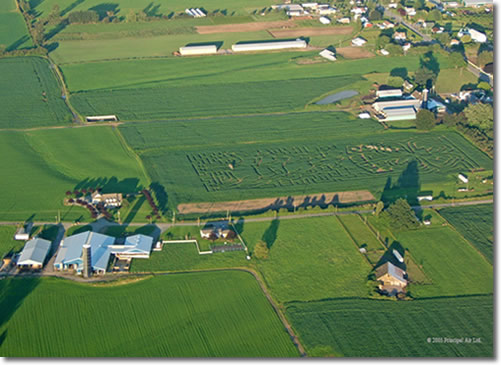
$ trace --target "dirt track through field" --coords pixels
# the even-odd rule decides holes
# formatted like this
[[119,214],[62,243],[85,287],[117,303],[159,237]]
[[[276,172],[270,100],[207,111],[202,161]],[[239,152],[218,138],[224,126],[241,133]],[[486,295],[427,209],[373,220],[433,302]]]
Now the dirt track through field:
[[374,201],[375,197],[368,190],[358,190],[360,191],[336,192],[317,194],[303,195],[273,198],[269,198],[246,200],[221,202],[207,203],[193,203],[179,204],[178,207],[179,214],[224,212],[227,211],[236,212],[277,209],[284,208],[291,209],[303,207],[326,206],[336,204],[345,204],[361,202]]
[[257,22],[248,23],[236,24],[214,25],[206,26],[197,26],[196,29],[199,34],[231,33],[234,32],[250,32],[270,29],[271,28],[279,28],[286,27],[284,28],[296,27],[295,21],[288,20],[286,21]]
[[269,33],[275,38],[291,38],[305,36],[310,36],[333,35],[344,35],[351,34],[354,29],[350,26],[343,26],[341,27],[331,27],[321,28],[317,27],[301,28],[289,29],[269,30]]
[[336,49],[336,53],[337,53],[348,59],[354,59],[365,58],[374,57],[375,55],[371,52],[363,48],[357,47],[341,47],[343,48],[338,48]]

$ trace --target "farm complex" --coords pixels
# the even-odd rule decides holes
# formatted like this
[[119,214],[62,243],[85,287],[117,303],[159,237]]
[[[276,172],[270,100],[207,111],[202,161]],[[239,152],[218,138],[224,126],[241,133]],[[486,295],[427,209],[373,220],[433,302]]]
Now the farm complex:
[[5,0],[0,5],[0,160],[3,169],[0,195],[0,357],[146,357],[203,358],[384,357],[494,357],[494,87],[493,70],[494,36],[492,3],[477,1],[328,1],[319,3],[211,0],[196,4],[185,1]]

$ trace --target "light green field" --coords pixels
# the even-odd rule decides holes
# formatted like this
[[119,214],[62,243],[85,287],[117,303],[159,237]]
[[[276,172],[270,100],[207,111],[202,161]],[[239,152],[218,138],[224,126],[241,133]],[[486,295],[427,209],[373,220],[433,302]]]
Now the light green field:
[[[0,226],[0,260],[7,254],[11,252],[18,252],[22,249],[24,245],[24,241],[15,241],[13,238],[17,229],[17,226]],[[1,260],[0,265],[1,267]]]
[[408,289],[413,297],[430,297],[464,295],[483,294],[489,294],[493,292],[493,268],[485,258],[457,233],[448,227],[437,226],[397,233],[396,237],[398,242],[409,251],[417,263],[431,280],[432,285],[413,285]]
[[438,93],[458,93],[463,85],[472,84],[477,84],[479,79],[465,68],[457,69],[449,69],[441,70],[438,76],[436,84],[436,89]]
[[[489,295],[457,298],[448,298],[417,300],[403,302],[356,299],[338,300],[304,303],[295,303],[287,307],[286,313],[296,331],[309,356],[375,357],[379,358],[402,357],[492,357],[494,353],[493,332],[493,297]],[[446,338],[471,339],[471,343],[433,343],[433,338],[442,339]],[[480,339],[480,343],[474,343],[474,339]]]
[[7,51],[33,46],[33,44],[23,17],[16,7],[16,0],[3,0],[0,5],[0,47],[4,46]]
[[34,214],[36,220],[47,220],[52,221],[60,210],[62,220],[72,220],[81,216],[88,217],[87,211],[81,208],[62,206],[66,191],[84,187],[101,186],[110,191],[135,192],[140,185],[148,185],[147,179],[134,155],[124,146],[114,130],[108,127],[91,127],[87,128],[41,130],[23,133],[19,132],[0,132],[0,158],[4,177],[1,181],[0,198],[3,207],[0,216],[2,220],[24,220]]
[[346,228],[353,238],[359,247],[363,247],[369,250],[380,250],[385,248],[382,244],[377,238],[374,234],[362,220],[358,215],[352,214],[347,215],[343,215],[339,216],[340,221],[344,224]]
[[[222,272],[182,274],[149,278],[138,282],[121,285],[95,286],[48,278],[38,279],[13,279],[0,281],[0,302],[2,306],[0,317],[0,332],[2,339],[0,346],[0,355],[4,357],[289,357],[298,356],[298,352],[273,309],[261,290],[258,283],[249,273],[226,271]],[[79,320],[86,315],[90,320]]]
[[257,223],[244,223],[242,237],[252,252],[256,243],[262,240],[270,247],[268,259],[260,260],[253,257],[257,268],[263,276],[275,298],[281,302],[316,300],[326,298],[353,297],[364,297],[368,295],[369,289],[366,284],[371,267],[334,217],[323,217],[298,220],[288,220]]
[[61,97],[61,91],[54,74],[50,69],[48,61],[38,57],[15,57],[0,59],[0,82],[3,86],[0,90],[0,97],[2,104],[0,111],[0,128],[6,128],[13,129],[66,124],[71,121],[71,114]]

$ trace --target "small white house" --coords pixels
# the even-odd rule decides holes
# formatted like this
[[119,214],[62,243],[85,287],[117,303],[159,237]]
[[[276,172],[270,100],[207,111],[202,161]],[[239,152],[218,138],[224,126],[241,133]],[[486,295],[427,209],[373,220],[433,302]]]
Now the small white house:
[[14,236],[14,240],[22,241],[26,241],[29,240],[30,236],[31,229],[32,227],[32,223],[27,223],[29,224],[24,225],[18,229],[17,230]]
[[327,25],[331,23],[331,20],[328,18],[324,16],[321,16],[319,19],[319,20],[322,24]]
[[180,47],[179,49],[179,53],[183,56],[195,55],[199,55],[216,54],[217,52],[217,46],[215,45],[198,45],[194,46],[188,46]]
[[357,116],[361,119],[370,119],[371,117],[369,112],[363,112],[361,113]]
[[422,196],[418,196],[418,201],[433,201],[433,196],[431,195],[420,195]]
[[335,56],[334,52],[331,51],[327,49],[325,49],[320,52],[319,51],[319,55],[326,59],[331,61],[335,61],[337,60]]
[[353,46],[360,47],[367,43],[368,42],[364,39],[360,37],[357,37],[351,41],[352,45]]
[[405,10],[408,16],[412,16],[411,17],[416,15],[416,10],[412,7],[406,7]]
[[380,52],[382,55],[386,56],[390,54],[387,50],[383,49],[381,49]]
[[458,176],[459,180],[460,180],[464,183],[468,183],[469,180],[468,179],[464,174],[458,174]]

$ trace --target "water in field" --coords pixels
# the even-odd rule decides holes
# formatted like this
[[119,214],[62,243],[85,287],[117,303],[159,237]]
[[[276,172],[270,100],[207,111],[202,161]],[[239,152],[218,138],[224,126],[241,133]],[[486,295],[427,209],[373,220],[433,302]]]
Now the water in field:
[[345,99],[350,98],[356,95],[358,95],[358,92],[354,90],[346,90],[333,94],[329,95],[321,100],[315,103],[316,104],[322,105],[329,104]]

